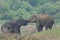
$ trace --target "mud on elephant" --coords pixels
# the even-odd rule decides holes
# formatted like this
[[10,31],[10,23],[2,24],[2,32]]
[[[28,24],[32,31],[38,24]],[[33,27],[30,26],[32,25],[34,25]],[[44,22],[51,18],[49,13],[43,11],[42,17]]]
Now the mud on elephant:
[[42,31],[43,27],[45,27],[46,31],[48,29],[52,29],[52,27],[54,23],[54,18],[49,15],[45,14],[34,14],[36,15],[32,15],[29,19],[29,22],[35,22],[36,23],[38,32]]
[[17,20],[11,20],[4,23],[1,28],[1,31],[5,33],[16,33],[16,34],[20,33],[20,28],[23,24],[23,26],[27,25],[28,21],[24,19],[19,19]]

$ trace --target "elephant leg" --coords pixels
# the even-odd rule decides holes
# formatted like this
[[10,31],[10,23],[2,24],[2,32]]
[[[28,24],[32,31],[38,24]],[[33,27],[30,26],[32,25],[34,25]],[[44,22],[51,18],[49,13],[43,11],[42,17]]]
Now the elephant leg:
[[42,31],[43,27],[43,25],[39,24],[37,24],[37,28],[38,32]]
[[19,34],[20,32],[20,27],[18,26],[19,27],[15,27],[15,29],[14,29],[16,34]]
[[48,29],[52,29],[52,27],[54,23],[53,21],[50,21],[46,23],[45,26],[46,31]]
[[45,26],[45,30],[48,30],[48,26]]
[[10,31],[10,33],[15,33],[14,29],[13,27]]
[[50,22],[49,29],[52,29],[52,27],[54,23],[55,22]]
[[47,21],[44,26],[46,31],[47,29],[48,31],[49,25],[49,23]]

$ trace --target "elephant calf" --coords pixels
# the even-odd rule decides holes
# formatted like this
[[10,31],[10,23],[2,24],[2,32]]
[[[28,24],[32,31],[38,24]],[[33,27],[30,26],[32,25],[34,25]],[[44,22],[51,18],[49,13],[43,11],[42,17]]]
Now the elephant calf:
[[36,15],[32,15],[29,19],[29,22],[35,22],[36,23],[38,32],[42,31],[43,27],[45,27],[46,31],[48,29],[52,29],[52,27],[54,23],[54,18],[49,15],[45,14],[34,14]]
[[27,25],[28,21],[24,19],[19,19],[17,20],[11,20],[4,23],[1,28],[1,31],[5,33],[18,33],[16,34],[20,33],[20,28],[23,24],[24,26]]

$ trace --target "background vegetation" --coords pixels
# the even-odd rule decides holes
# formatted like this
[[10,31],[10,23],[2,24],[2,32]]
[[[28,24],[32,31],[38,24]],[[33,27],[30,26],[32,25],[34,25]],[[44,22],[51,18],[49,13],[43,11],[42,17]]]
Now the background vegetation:
[[59,19],[60,17],[60,0],[0,0],[0,20],[8,20],[22,18],[28,18],[33,14],[41,14],[39,13],[45,14],[49,14],[55,17],[55,19]]

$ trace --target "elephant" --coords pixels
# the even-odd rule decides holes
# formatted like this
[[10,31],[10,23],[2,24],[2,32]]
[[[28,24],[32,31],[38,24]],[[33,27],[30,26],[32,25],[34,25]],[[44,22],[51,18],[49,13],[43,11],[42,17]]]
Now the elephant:
[[12,33],[15,34],[13,33],[19,34],[20,33],[21,35],[20,31],[20,27],[23,26],[27,25],[28,21],[25,19],[19,19],[17,20],[11,20],[7,21],[2,25],[1,30],[2,32],[7,33]]
[[55,22],[53,17],[47,14],[36,14],[32,15],[29,19],[28,18],[29,22],[36,23],[36,26],[38,27],[36,27],[38,31],[38,32],[42,31],[43,27],[45,27],[45,30],[52,29],[52,27],[54,23]]

